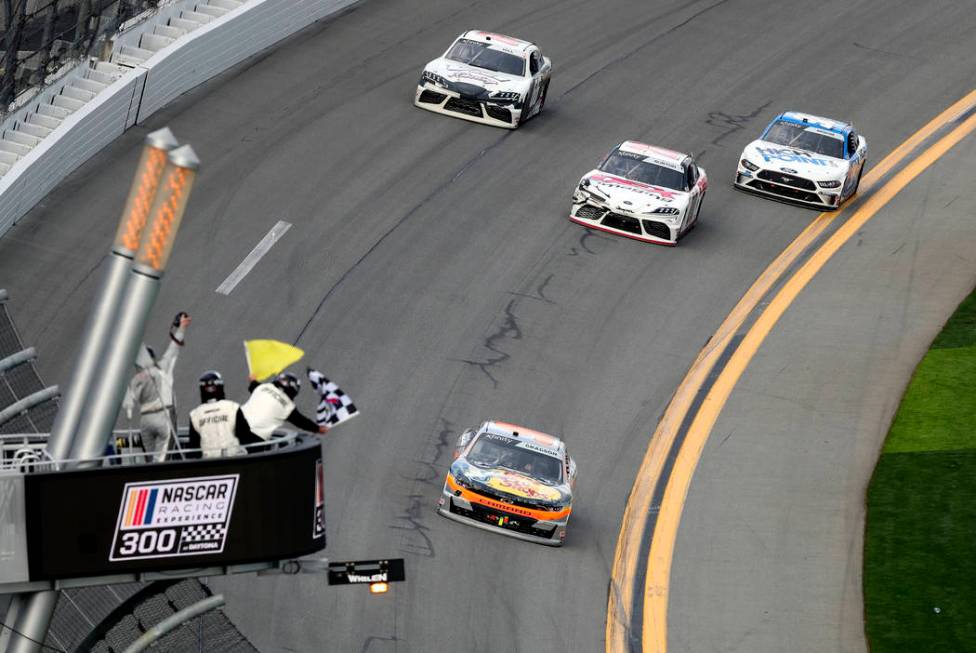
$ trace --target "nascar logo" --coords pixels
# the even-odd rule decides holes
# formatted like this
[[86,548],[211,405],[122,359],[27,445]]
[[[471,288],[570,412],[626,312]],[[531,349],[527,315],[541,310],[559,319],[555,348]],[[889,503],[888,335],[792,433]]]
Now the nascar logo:
[[158,487],[151,490],[143,489],[130,491],[124,508],[125,514],[124,528],[151,524],[154,513],[159,492]]
[[110,558],[114,561],[219,553],[223,551],[235,497],[239,474],[221,476],[171,480],[173,481],[128,483],[124,486]]

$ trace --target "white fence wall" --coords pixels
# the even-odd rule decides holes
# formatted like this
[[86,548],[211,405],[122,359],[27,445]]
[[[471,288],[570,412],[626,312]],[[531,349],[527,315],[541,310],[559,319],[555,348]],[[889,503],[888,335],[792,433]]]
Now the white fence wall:
[[243,6],[209,23],[164,49],[144,64],[148,72],[146,87],[140,106],[138,118],[140,122],[184,92],[308,25],[351,4],[354,0],[253,0]]
[[[251,0],[174,42],[122,77],[69,117],[0,178],[0,236],[36,205],[41,199],[74,170],[134,124],[142,121],[183,93],[312,23],[353,4],[356,0]],[[11,125],[16,116],[9,116],[6,123]]]
[[[146,76],[146,70],[133,70],[119,79],[92,100],[66,118],[51,135],[45,138],[20,160],[10,172],[0,177],[0,236],[6,231],[70,173],[119,136],[133,123],[129,120],[130,108],[139,101],[137,92]],[[37,105],[39,99],[31,103]]]

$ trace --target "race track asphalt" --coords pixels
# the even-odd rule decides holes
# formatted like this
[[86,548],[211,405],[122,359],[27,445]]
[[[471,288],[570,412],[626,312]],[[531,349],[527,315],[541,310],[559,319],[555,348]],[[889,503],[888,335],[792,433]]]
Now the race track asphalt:
[[[701,347],[751,282],[817,213],[733,192],[729,184],[740,150],[779,110],[796,109],[853,121],[869,140],[869,166],[973,86],[973,16],[967,3],[861,2],[834,0],[799,9],[790,3],[735,1],[491,2],[368,0],[177,100],[90,161],[0,240],[0,277],[25,340],[41,351],[40,371],[48,383],[65,382],[144,134],[167,124],[204,162],[146,338],[161,345],[172,313],[187,309],[195,318],[176,372],[180,405],[192,406],[197,375],[211,367],[223,371],[232,397],[246,394],[241,340],[258,336],[291,341],[354,397],[364,414],[325,437],[328,558],[405,557],[409,581],[378,598],[356,588],[328,588],[322,576],[226,579],[214,582],[227,596],[227,612],[261,651],[602,651],[609,570],[624,504],[656,420]],[[581,468],[567,547],[554,551],[442,520],[433,511],[456,433],[491,416],[562,435]],[[572,187],[614,144],[629,138],[697,153],[711,181],[698,227],[673,250],[589,232],[566,219]],[[420,69],[464,29],[483,28],[535,40],[554,64],[546,113],[513,133],[416,110],[410,102]],[[279,219],[295,225],[228,297],[214,290]],[[735,587],[721,586],[722,600],[736,601]]]
[[863,622],[862,563],[866,489],[890,424],[912,372],[946,319],[976,285],[976,196],[971,189],[976,160],[976,139],[971,134],[905,189],[846,244],[789,308],[741,379],[713,431],[690,490],[676,546],[670,610],[670,651],[777,651],[790,641],[790,652],[866,651]]

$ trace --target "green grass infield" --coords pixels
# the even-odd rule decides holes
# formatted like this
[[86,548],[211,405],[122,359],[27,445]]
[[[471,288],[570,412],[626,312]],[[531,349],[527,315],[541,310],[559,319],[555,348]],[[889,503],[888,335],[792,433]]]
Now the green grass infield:
[[894,420],[868,490],[864,572],[865,615],[867,635],[871,653],[916,651],[947,652],[976,651],[976,292],[960,305],[916,370]]

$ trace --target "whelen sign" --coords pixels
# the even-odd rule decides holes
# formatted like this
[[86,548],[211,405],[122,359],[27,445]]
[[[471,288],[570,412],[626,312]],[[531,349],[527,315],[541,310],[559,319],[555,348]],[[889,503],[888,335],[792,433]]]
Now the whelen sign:
[[0,477],[0,487],[14,483],[8,495],[17,506],[8,506],[0,534],[11,532],[20,537],[0,537],[0,590],[3,584],[72,579],[206,567],[217,567],[293,559],[325,548],[324,500],[321,451],[319,438],[308,438],[294,448],[238,457],[131,466],[122,466]]
[[367,584],[405,581],[404,559],[386,559],[382,560],[350,561],[346,562],[330,562],[328,569],[328,585]]

